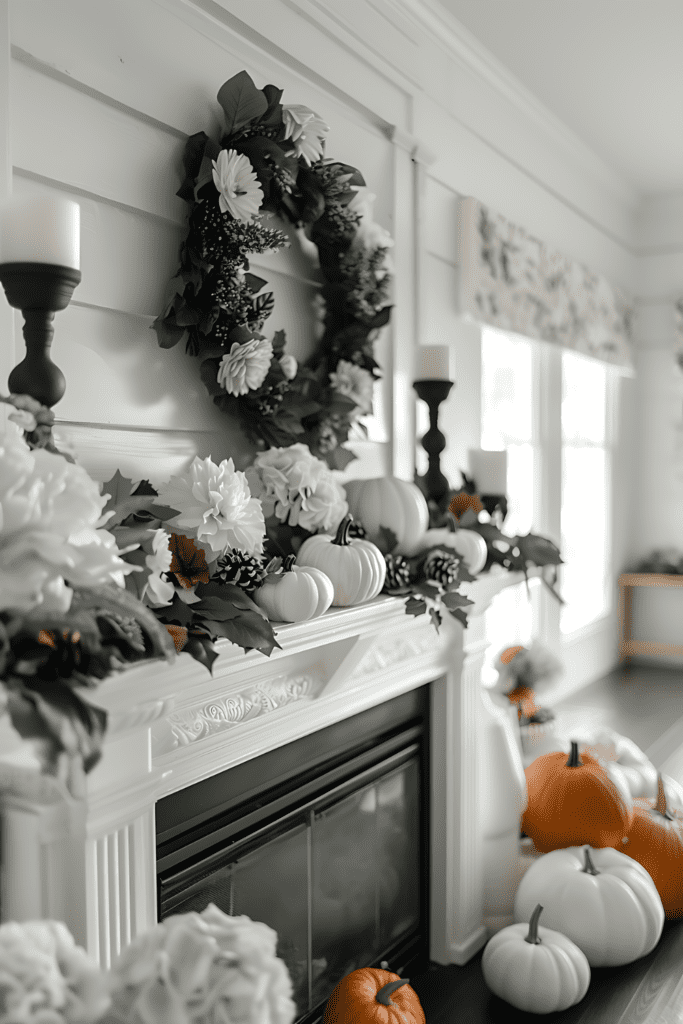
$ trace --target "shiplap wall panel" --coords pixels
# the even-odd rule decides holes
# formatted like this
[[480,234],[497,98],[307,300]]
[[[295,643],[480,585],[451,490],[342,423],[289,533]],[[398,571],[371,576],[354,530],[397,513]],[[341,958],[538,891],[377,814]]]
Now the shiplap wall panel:
[[[82,206],[82,278],[71,307],[57,318],[53,357],[67,377],[67,393],[55,411],[77,448],[85,436],[77,424],[173,431],[183,429],[213,436],[222,453],[229,438],[237,462],[245,462],[248,448],[238,431],[215,409],[199,378],[199,361],[186,356],[180,346],[168,353],[159,349],[150,325],[166,304],[186,224],[187,206],[174,195],[182,180],[182,156],[186,135],[201,129],[218,138],[221,114],[215,96],[223,81],[245,67],[260,87],[270,81],[286,89],[285,102],[303,103],[317,110],[330,124],[327,154],[360,168],[376,198],[375,217],[391,231],[393,150],[382,119],[351,99],[346,104],[338,86],[325,90],[319,78],[307,82],[298,67],[290,68],[240,35],[234,26],[192,5],[122,0],[106,4],[66,0],[58,6],[31,1],[12,5],[12,152],[15,192],[25,194],[63,193],[74,197]],[[291,246],[277,254],[254,257],[251,270],[266,279],[277,304],[263,331],[286,330],[289,352],[304,360],[314,348],[316,325],[312,304],[320,272],[290,229]],[[377,387],[376,415],[368,422],[371,441],[359,445],[364,471],[382,472],[390,450],[385,410],[391,403],[391,380]],[[379,344],[390,365],[391,331],[385,331]],[[17,322],[14,342],[18,359],[23,347]],[[92,467],[92,450],[83,453]]]

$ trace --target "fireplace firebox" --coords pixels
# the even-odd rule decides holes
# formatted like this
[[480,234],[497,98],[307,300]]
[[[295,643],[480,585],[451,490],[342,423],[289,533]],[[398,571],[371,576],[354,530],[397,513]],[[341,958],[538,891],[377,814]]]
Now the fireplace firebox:
[[299,1021],[312,1021],[319,1017],[334,985],[349,971],[386,962],[397,972],[425,968],[428,958],[429,794],[429,687],[423,686],[159,800],[156,805],[158,918],[204,908],[211,901],[231,916],[245,914],[270,925],[279,933],[278,954],[286,962],[292,979]]

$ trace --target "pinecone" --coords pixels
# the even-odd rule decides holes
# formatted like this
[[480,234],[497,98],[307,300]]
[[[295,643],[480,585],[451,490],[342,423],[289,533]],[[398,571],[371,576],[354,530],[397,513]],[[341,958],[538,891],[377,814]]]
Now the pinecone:
[[363,539],[367,539],[367,532],[361,523],[357,521],[352,521],[348,529],[348,536],[352,538]]
[[238,550],[228,552],[219,558],[213,579],[222,583],[232,583],[244,590],[247,595],[252,595],[259,587],[266,575],[265,569],[260,558],[248,555]]
[[424,572],[426,579],[445,585],[457,581],[460,563],[459,557],[443,550],[436,550],[429,554],[424,565]]
[[385,554],[386,572],[384,589],[389,591],[401,588],[407,586],[410,581],[410,567],[406,558],[400,555]]

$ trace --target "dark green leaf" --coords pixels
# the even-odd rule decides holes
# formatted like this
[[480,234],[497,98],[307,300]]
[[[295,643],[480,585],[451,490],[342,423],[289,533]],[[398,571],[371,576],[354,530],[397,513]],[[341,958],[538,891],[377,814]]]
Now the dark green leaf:
[[196,633],[189,636],[186,644],[183,649],[183,653],[187,653],[210,671],[211,675],[213,664],[219,655],[209,635]]
[[437,632],[439,632],[439,628],[442,623],[442,616],[439,610],[433,606],[429,608],[429,613],[431,621],[435,628]]
[[181,327],[176,326],[174,322],[170,322],[164,317],[160,316],[155,320],[151,326],[155,331],[160,348],[169,349],[186,339],[188,333],[186,329]]
[[563,564],[559,549],[552,541],[544,537],[530,533],[525,536],[515,538],[516,543],[520,550],[523,559],[538,566]]
[[466,613],[459,608],[457,608],[450,611],[451,616],[461,623],[464,628],[467,628],[468,624],[468,617]]
[[474,602],[468,598],[466,596],[455,591],[448,591],[442,595],[441,602],[449,611],[459,607],[465,607],[473,604]]
[[267,281],[251,273],[246,273],[244,280],[246,285],[252,294],[255,294],[261,290],[267,283]]
[[224,110],[226,125],[226,134],[230,136],[253,120],[257,120],[267,113],[269,106],[269,101],[261,90],[257,89],[252,79],[246,71],[241,71],[222,85],[217,95],[218,102]]
[[378,531],[369,538],[380,550],[384,555],[392,553],[398,545],[398,537],[391,529],[384,526],[380,526]]
[[426,602],[422,599],[412,596],[406,601],[406,613],[416,617],[425,613],[427,609]]
[[328,453],[324,457],[331,469],[342,471],[347,467],[349,463],[358,458],[353,452],[348,449],[339,446]]

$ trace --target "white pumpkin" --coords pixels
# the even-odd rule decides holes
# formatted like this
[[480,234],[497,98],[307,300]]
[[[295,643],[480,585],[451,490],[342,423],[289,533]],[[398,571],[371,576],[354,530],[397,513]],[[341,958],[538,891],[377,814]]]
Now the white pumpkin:
[[487,560],[488,554],[486,542],[480,534],[473,530],[463,528],[453,531],[446,528],[436,528],[427,531],[422,539],[421,548],[437,545],[449,548],[460,554],[471,574],[475,575],[483,570]]
[[529,923],[518,923],[504,928],[492,937],[485,947],[481,963],[483,976],[490,990],[513,1006],[528,1013],[542,1014],[565,1010],[581,1001],[588,990],[591,974],[589,963],[577,945],[562,932],[538,925],[539,914],[545,909],[539,902],[530,916]]
[[381,526],[390,529],[398,539],[397,553],[407,554],[419,547],[429,524],[429,511],[426,499],[416,484],[389,476],[385,477],[349,481],[344,486],[350,514],[360,521],[369,535],[375,537]]
[[627,781],[632,797],[637,798],[642,797],[655,798],[657,794],[657,770],[644,753],[633,741],[609,728],[605,727],[596,731],[585,743],[580,745],[580,751],[584,750],[595,758],[615,763]]
[[331,605],[334,595],[334,587],[328,576],[320,569],[293,564],[292,555],[285,564],[285,571],[279,576],[274,576],[266,580],[254,595],[254,601],[268,616],[270,621],[293,622],[305,621],[323,614]]
[[645,956],[657,945],[664,925],[664,908],[651,876],[640,864],[619,851],[611,848],[596,849],[586,846],[554,850],[538,858],[522,878],[515,897],[514,918],[516,922],[528,922],[538,902],[544,906],[544,917],[549,927],[559,929],[581,949],[592,967],[620,966]]
[[330,578],[333,588],[332,606],[343,607],[364,603],[378,596],[384,584],[386,571],[386,562],[379,548],[369,540],[349,537],[350,516],[346,516],[340,524],[335,536],[317,534],[306,539],[301,546],[297,556],[297,564],[304,566],[312,566],[321,570]]

